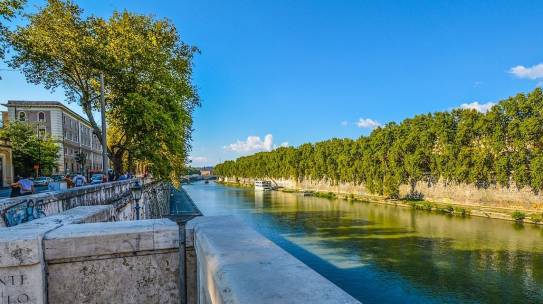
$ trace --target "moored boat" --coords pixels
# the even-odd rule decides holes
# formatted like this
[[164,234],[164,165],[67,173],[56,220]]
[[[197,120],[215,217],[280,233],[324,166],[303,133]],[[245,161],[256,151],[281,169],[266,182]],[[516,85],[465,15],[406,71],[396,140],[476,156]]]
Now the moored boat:
[[270,181],[260,180],[256,180],[254,186],[256,191],[270,191],[273,189]]

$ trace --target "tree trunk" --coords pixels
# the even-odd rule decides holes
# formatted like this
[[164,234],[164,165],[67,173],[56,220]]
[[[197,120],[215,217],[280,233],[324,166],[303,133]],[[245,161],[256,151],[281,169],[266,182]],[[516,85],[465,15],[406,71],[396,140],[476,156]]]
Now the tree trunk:
[[125,151],[123,150],[118,150],[114,153],[113,154],[113,158],[112,156],[111,160],[113,164],[113,168],[115,176],[117,177],[124,173],[123,170],[123,158]]

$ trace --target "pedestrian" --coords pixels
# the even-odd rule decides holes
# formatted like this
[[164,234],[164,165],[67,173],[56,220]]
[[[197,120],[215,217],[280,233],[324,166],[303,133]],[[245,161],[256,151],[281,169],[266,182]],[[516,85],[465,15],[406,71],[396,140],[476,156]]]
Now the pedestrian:
[[114,179],[115,177],[112,169],[109,169],[108,172],[108,181],[110,182],[114,181]]
[[75,187],[74,186],[73,180],[71,179],[69,174],[68,174],[64,176],[63,181],[65,181],[68,189],[71,188]]
[[18,183],[20,184],[21,188],[20,192],[21,196],[25,195],[29,195],[35,193],[34,182],[28,178],[22,178],[24,179],[20,179]]
[[14,182],[10,185],[11,191],[10,197],[16,197],[21,196],[21,186],[19,182],[20,178],[21,177],[17,176],[14,178]]
[[82,175],[81,174],[77,174],[73,179],[73,180],[75,187],[79,187],[84,186],[87,182],[86,178]]

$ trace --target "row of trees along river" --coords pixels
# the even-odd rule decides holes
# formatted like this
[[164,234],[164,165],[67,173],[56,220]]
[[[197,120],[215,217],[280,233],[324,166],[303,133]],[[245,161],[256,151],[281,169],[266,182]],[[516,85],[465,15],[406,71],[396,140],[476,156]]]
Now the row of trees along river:
[[377,128],[368,136],[363,136],[357,139],[331,139],[313,144],[307,143],[297,147],[285,147],[240,158],[234,161],[227,161],[215,167],[215,173],[221,176],[231,176],[261,178],[265,177],[320,180],[324,179],[333,184],[344,182],[363,184],[373,193],[390,197],[398,197],[400,184],[410,184],[413,190],[417,182],[422,181],[430,183],[436,182],[473,184],[483,188],[493,185],[522,188],[528,187],[537,193],[543,189],[543,93],[540,87],[527,94],[520,94],[499,102],[485,114],[469,108],[414,116],[399,123],[392,122]]

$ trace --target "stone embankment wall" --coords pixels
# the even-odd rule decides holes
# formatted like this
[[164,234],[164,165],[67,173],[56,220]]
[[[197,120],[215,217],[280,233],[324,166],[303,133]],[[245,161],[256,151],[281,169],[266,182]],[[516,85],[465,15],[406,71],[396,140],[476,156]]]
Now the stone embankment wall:
[[231,216],[216,216],[214,217],[199,217],[192,220],[186,225],[186,239],[187,252],[192,250],[193,254],[187,254],[187,276],[192,276],[193,288],[188,290],[188,303],[214,304],[231,303],[259,303],[263,304],[302,303],[359,303],[357,300],[267,239],[262,236],[239,220]]
[[[508,188],[493,186],[485,189],[477,187],[473,185],[461,184],[445,184],[441,182],[430,186],[426,183],[418,183],[415,189],[423,194],[425,199],[427,200],[449,204],[454,204],[485,207],[529,210],[533,211],[538,210],[543,210],[543,197],[542,193],[536,194],[528,188],[520,189],[513,187]],[[332,185],[326,181],[320,181],[304,180],[300,182],[290,179],[272,179],[279,186],[291,189],[304,190],[323,192],[331,192],[348,195],[350,194],[371,197],[377,197],[369,192],[363,185],[357,185],[350,183],[341,183],[337,185]],[[250,178],[223,177],[219,179],[226,182],[231,182],[249,185],[254,184],[254,179]],[[400,195],[404,196],[409,193],[410,188],[407,184],[400,187]]]
[[[135,218],[134,204],[131,195],[111,190],[111,186],[125,187],[130,182],[120,182],[116,185],[102,184],[107,188],[119,195],[109,200],[104,200],[108,205],[86,205],[85,201],[80,201],[82,205],[11,227],[0,228],[0,303],[179,303],[179,226],[173,221],[162,219],[128,221]],[[164,187],[157,183],[149,183],[144,189],[144,194],[141,200],[141,219],[158,217],[160,212],[168,209],[169,187]],[[77,189],[72,194],[98,193],[87,189]],[[58,206],[64,205],[52,198],[45,201]],[[95,200],[95,204],[103,201]],[[126,221],[116,222],[121,219]]]
[[[20,222],[16,220],[27,212],[29,204],[33,205],[35,215],[42,216],[50,216],[80,206],[107,205],[113,205],[116,211],[114,216],[114,220],[128,220],[136,218],[135,210],[130,188],[136,180],[126,180],[108,183],[79,187],[57,192],[53,191],[13,198],[0,199],[0,227],[13,226]],[[169,213],[169,198],[171,190],[168,184],[160,182],[145,182],[143,191],[141,211],[141,218],[159,218]]]
[[179,229],[176,223],[166,219],[71,225],[67,225],[46,234],[43,244],[47,275],[48,303],[179,303]]

